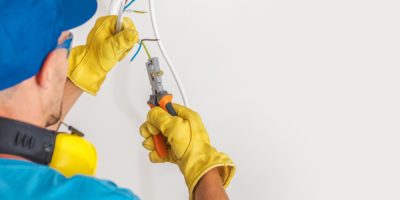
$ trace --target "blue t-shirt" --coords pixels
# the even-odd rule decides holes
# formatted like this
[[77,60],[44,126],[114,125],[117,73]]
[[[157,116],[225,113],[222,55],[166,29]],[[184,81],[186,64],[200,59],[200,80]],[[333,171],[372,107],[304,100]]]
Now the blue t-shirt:
[[45,200],[95,200],[140,200],[129,189],[120,188],[112,182],[81,175],[77,175],[70,178],[67,178],[55,170],[49,167],[26,161],[7,159],[0,159],[0,200],[26,200],[30,199]]

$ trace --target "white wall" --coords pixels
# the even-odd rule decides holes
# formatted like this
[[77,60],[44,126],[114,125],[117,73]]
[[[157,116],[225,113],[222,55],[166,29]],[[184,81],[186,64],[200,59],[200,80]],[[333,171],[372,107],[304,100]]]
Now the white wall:
[[[214,144],[219,150],[227,152],[237,164],[237,174],[228,190],[232,199],[309,200],[348,199],[400,199],[400,144],[400,94],[399,89],[400,21],[399,2],[395,0],[311,0],[247,1],[229,0],[207,1],[185,0],[155,1],[162,38],[180,74],[193,108],[201,113]],[[113,70],[97,98],[84,95],[66,120],[82,129],[97,146],[100,159],[98,173],[99,177],[111,179],[122,186],[130,188],[144,199],[187,199],[187,194],[183,179],[176,166],[168,164],[152,165],[147,158],[147,151],[141,147],[142,140],[138,130],[148,111],[146,103],[150,90],[145,69],[145,56],[143,51],[132,65],[126,59]],[[152,38],[149,17],[145,15],[132,15],[142,38]],[[75,30],[76,44],[81,44],[96,19],[92,19],[88,24]],[[181,102],[177,89],[170,74],[166,73],[164,80],[167,88],[176,95],[176,102]],[[108,12],[108,1],[101,0],[97,16],[104,15]],[[133,7],[140,10],[147,10],[147,1],[139,0]],[[160,56],[156,46],[149,44],[152,54]]]

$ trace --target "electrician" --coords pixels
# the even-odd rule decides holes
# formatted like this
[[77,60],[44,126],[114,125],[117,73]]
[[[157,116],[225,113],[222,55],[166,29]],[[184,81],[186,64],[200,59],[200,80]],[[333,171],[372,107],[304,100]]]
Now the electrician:
[[[0,0],[0,174],[0,199],[118,199],[139,199],[136,195],[128,189],[120,188],[110,181],[102,180],[90,176],[95,171],[96,154],[93,146],[79,134],[56,133],[61,121],[79,97],[84,91],[95,96],[107,74],[119,61],[123,59],[138,41],[138,34],[133,23],[128,18],[124,19],[122,31],[114,35],[117,16],[108,16],[99,18],[88,36],[86,44],[69,51],[73,37],[69,30],[83,24],[92,17],[97,8],[96,0]],[[143,146],[150,151],[150,161],[155,162],[169,162],[177,164],[183,175],[188,188],[190,199],[228,199],[224,189],[229,183],[235,173],[235,167],[231,159],[211,146],[207,133],[198,114],[182,106],[174,104],[178,116],[174,118],[160,108],[154,108],[149,112],[147,120],[141,127],[140,131],[144,139]],[[169,140],[169,155],[165,158],[160,158],[154,150],[154,144],[150,136],[160,132]]]

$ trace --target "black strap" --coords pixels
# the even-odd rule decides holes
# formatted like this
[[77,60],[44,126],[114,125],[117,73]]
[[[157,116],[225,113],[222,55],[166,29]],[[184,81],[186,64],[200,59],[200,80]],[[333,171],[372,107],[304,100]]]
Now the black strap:
[[56,132],[52,131],[22,122],[0,117],[0,153],[5,154],[10,154],[20,156],[30,160],[37,163],[46,165],[50,163],[53,154],[55,143],[56,136]]

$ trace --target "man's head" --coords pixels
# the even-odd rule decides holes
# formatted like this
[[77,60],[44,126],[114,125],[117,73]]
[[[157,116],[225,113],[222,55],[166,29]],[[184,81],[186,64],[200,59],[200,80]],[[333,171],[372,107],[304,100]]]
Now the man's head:
[[[38,72],[32,77],[22,81],[22,82],[9,88],[0,91],[0,113],[8,115],[7,117],[19,118],[19,114],[35,117],[37,122],[41,122],[41,125],[49,126],[54,124],[59,121],[62,111],[62,100],[68,66],[67,56],[69,51],[65,48],[56,48],[48,54]],[[58,45],[64,44],[71,33],[66,31],[61,33],[58,39]],[[37,112],[35,113],[28,113],[30,112]]]
[[61,115],[61,110],[64,86],[65,86],[68,63],[67,57],[68,51],[65,47],[61,48],[56,48],[67,40],[70,34],[67,30],[80,25],[89,19],[94,13],[96,9],[96,0],[90,0],[0,0],[0,39],[3,43],[0,46],[0,116],[11,118],[44,127],[49,126],[57,122]]

